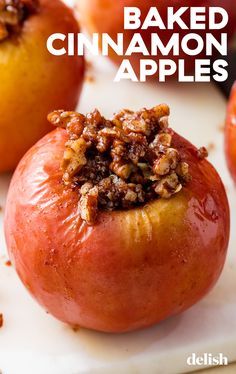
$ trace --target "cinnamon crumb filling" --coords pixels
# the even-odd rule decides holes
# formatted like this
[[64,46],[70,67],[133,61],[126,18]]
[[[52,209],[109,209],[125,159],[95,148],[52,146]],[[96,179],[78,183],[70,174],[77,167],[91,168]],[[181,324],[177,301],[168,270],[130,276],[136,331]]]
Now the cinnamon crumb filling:
[[12,34],[16,34],[20,32],[23,22],[27,19],[29,15],[34,13],[38,10],[39,0],[0,0],[0,41],[4,40]]
[[189,165],[181,160],[180,152],[172,146],[173,131],[168,126],[169,106],[162,104],[149,110],[145,109],[135,112],[128,110],[123,110],[117,114],[110,120],[105,119],[97,109],[86,116],[75,112],[55,111],[48,116],[49,121],[56,126],[66,129],[69,136],[62,163],[63,177],[64,183],[78,189],[81,218],[91,225],[95,223],[99,210],[110,210],[127,209],[143,205],[152,200],[159,198],[167,199],[181,190],[184,185],[190,181]]

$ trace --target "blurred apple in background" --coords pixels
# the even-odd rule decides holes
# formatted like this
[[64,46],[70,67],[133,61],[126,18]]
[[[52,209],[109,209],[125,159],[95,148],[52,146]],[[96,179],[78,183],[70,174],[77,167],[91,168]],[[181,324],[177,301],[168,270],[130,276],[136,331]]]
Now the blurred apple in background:
[[[232,37],[236,24],[236,11],[235,0],[194,0],[188,4],[183,0],[165,0],[161,1],[151,0],[122,0],[118,1],[110,0],[77,0],[77,6],[79,13],[80,20],[82,25],[90,34],[95,33],[107,33],[116,40],[117,33],[124,33],[124,46],[126,49],[135,32],[139,32],[142,36],[149,51],[151,50],[150,45],[150,36],[152,32],[157,32],[157,28],[152,27],[146,30],[124,30],[124,7],[136,7],[140,8],[142,14],[141,19],[143,22],[151,6],[157,7],[160,14],[165,24],[167,17],[167,8],[172,6],[176,10],[181,7],[188,6],[210,7],[215,6],[223,7],[229,13],[229,22],[226,28],[222,30],[209,30],[217,39],[222,32],[227,32],[229,37]],[[188,75],[193,72],[195,67],[195,62],[196,56],[187,56],[182,51],[179,56],[170,55],[163,58],[169,58],[176,62],[179,59],[185,59],[185,71]],[[189,30],[181,30],[178,26],[178,29],[170,30],[160,30],[158,33],[164,45],[167,44],[172,34],[176,32],[180,33],[180,39],[191,31]],[[137,73],[139,72],[139,61],[146,57],[139,54],[134,54],[130,57],[126,56],[131,62]],[[124,56],[118,56],[111,51],[110,56],[112,60],[120,64]],[[196,30],[197,34],[201,35],[205,40],[205,35],[208,30]],[[189,12],[181,18],[188,24],[189,16]],[[207,58],[204,50],[197,58],[201,59]],[[160,53],[158,56],[152,57],[157,61],[163,57]],[[191,41],[189,45],[191,48]],[[196,46],[194,42],[193,47]]]
[[[70,32],[75,33],[79,32],[78,24],[71,10],[59,0],[22,0],[9,2],[4,0],[0,4],[0,137],[0,172],[14,169],[21,157],[35,142],[51,129],[46,119],[48,113],[56,108],[75,109],[78,101],[82,86],[84,73],[84,57],[70,56],[55,57],[47,51],[46,43],[49,35],[56,32],[66,34]],[[16,18],[13,18],[11,4],[15,10]]]
[[229,169],[233,178],[236,184],[236,81],[233,86],[228,106],[227,113],[226,123],[225,134],[225,144],[226,156],[228,164]]

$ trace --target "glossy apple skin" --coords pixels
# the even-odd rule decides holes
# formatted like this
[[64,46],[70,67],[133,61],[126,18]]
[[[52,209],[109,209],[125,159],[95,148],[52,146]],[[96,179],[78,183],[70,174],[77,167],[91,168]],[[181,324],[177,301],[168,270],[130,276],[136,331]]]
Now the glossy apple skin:
[[107,332],[123,332],[137,329],[154,324],[172,315],[182,312],[200,300],[214,286],[222,271],[225,260],[229,236],[229,210],[227,198],[220,178],[212,166],[205,160],[199,161],[195,147],[178,135],[174,135],[174,143],[190,166],[192,181],[179,193],[167,200],[161,199],[149,203],[144,207],[127,211],[100,212],[98,223],[90,227],[80,219],[78,208],[78,192],[63,185],[60,165],[67,136],[65,130],[59,129],[47,135],[26,154],[18,166],[11,183],[7,201],[5,219],[5,233],[9,254],[22,281],[30,292],[46,310],[65,323]]
[[[77,5],[82,26],[90,33],[108,33],[115,41],[118,33],[124,33],[124,47],[127,48],[133,36],[137,32],[141,34],[150,53],[151,50],[150,45],[150,37],[151,33],[158,32],[164,45],[166,46],[173,32],[178,32],[180,36],[180,40],[187,34],[195,31],[205,39],[206,32],[211,32],[215,37],[219,38],[222,32],[227,32],[229,38],[233,35],[236,25],[236,13],[235,0],[194,0],[188,5],[185,0],[165,0],[161,1],[151,0],[121,0],[117,1],[111,0],[77,0]],[[124,30],[124,7],[138,7],[141,11],[142,15],[141,20],[144,21],[151,6],[157,7],[162,18],[166,26],[167,14],[167,8],[172,6],[177,9],[188,6],[203,7],[208,8],[212,6],[216,6],[223,7],[229,13],[229,22],[227,26],[224,30],[181,30],[180,28],[173,30],[161,30],[152,27],[146,30]],[[150,56],[146,57],[136,53],[131,56],[125,56],[125,58],[130,60],[135,71],[139,74],[140,59],[151,58],[158,62],[160,58],[170,59],[176,62],[179,59],[185,59],[185,70],[186,74],[192,74],[195,69],[195,62],[196,56],[188,56],[180,50],[180,56],[175,56],[169,53],[169,56],[162,56],[159,52],[159,56]],[[110,58],[119,65],[124,57],[118,56],[112,51],[110,51]],[[196,57],[199,59],[210,59],[206,55],[205,50]],[[189,13],[182,19],[188,24]],[[188,43],[190,47],[194,48],[195,44]]]
[[37,14],[30,16],[25,22],[20,34],[17,38],[8,39],[0,43],[0,75],[1,79],[0,86],[0,172],[14,169],[22,156],[30,147],[51,129],[46,119],[48,113],[56,108],[75,109],[81,92],[84,73],[84,57],[71,57],[66,56],[58,57],[53,56],[47,51],[46,42],[50,34],[57,32],[66,33],[79,31],[78,25],[71,10],[59,0],[40,0],[40,8]]
[[227,113],[226,121],[225,134],[225,144],[226,156],[228,164],[230,171],[235,183],[236,183],[236,81],[233,86],[228,106]]

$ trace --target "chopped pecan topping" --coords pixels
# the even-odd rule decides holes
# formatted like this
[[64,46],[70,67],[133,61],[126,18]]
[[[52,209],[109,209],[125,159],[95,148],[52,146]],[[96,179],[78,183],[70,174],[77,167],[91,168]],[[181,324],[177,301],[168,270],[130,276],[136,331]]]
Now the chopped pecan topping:
[[79,206],[81,218],[91,225],[95,223],[99,210],[127,209],[142,205],[153,199],[162,198],[169,198],[181,190],[184,184],[190,181],[189,167],[187,163],[182,160],[179,151],[172,146],[173,131],[168,126],[169,106],[162,104],[149,110],[145,109],[135,112],[128,110],[123,110],[114,116],[112,120],[107,120],[96,110],[86,116],[73,112],[55,111],[48,116],[49,121],[56,126],[66,129],[69,135],[62,163],[64,183],[78,189],[80,199]]
[[10,34],[14,33],[19,33],[23,22],[29,15],[34,13],[38,10],[39,0],[0,0],[0,41],[6,39]]

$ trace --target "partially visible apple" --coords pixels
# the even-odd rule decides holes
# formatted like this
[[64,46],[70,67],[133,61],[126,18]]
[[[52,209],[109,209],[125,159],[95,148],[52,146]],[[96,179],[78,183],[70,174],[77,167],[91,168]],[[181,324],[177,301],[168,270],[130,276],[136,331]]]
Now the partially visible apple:
[[[71,10],[59,0],[39,0],[38,10],[33,14],[29,14],[27,18],[23,21],[17,34],[13,34],[0,41],[0,172],[14,169],[21,157],[37,140],[51,129],[46,119],[48,113],[56,108],[75,109],[81,91],[84,73],[84,57],[68,56],[55,57],[47,51],[46,42],[50,34],[57,32],[66,34],[70,32],[75,33],[79,32],[78,24]],[[24,0],[18,0],[23,3],[27,2]]]
[[225,148],[228,165],[230,171],[235,183],[236,183],[236,81],[233,86],[228,106],[227,113],[225,132]]

